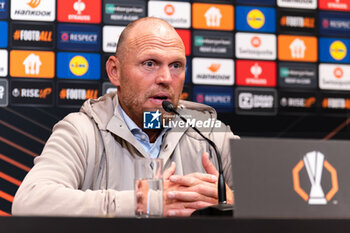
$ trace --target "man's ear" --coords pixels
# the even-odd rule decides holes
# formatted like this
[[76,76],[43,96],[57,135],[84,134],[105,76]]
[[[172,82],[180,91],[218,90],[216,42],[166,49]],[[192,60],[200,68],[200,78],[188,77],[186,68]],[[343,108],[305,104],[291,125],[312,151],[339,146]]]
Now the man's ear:
[[107,62],[106,63],[106,71],[110,81],[112,84],[118,87],[120,86],[120,63],[117,57],[115,56],[110,56]]

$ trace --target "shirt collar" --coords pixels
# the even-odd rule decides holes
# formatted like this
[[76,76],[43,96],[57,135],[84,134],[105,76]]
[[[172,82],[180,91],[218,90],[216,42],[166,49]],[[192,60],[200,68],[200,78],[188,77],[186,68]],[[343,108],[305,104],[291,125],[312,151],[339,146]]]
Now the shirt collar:
[[[118,99],[117,98],[118,104],[119,102],[118,107],[126,124],[129,129],[133,134],[142,132],[143,134],[144,132],[144,131],[136,125],[136,124],[126,113],[122,108]],[[160,134],[159,136],[163,136],[166,132],[170,130],[172,128],[164,128]],[[116,114],[117,110],[115,107],[114,114]]]
[[[142,131],[135,123],[125,112],[122,108],[120,104],[120,102],[118,105],[118,107],[119,109],[122,114],[122,118],[123,117],[125,122],[127,126],[131,132],[138,131]],[[115,111],[117,110],[116,108]],[[119,99],[118,101],[119,102]]]

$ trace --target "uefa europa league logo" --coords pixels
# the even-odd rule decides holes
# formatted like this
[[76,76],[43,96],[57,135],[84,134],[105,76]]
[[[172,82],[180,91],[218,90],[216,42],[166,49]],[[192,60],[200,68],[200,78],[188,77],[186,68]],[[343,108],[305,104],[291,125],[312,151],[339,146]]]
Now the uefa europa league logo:
[[[337,172],[335,168],[326,160],[324,154],[318,151],[313,151],[306,154],[297,164],[293,169],[293,178],[294,190],[306,201],[311,205],[324,205],[328,203],[332,198],[338,190],[338,183]],[[311,184],[311,189],[309,195],[300,187],[300,179],[299,174],[305,165],[305,167]],[[321,185],[322,175],[324,168],[330,173],[331,177],[331,188],[325,196],[324,190],[323,190]]]
[[323,190],[321,186],[321,181],[323,168],[324,156],[321,152],[314,151],[306,154],[303,159],[308,175],[311,185],[311,191],[310,191],[308,203],[311,204],[326,204],[327,202]]

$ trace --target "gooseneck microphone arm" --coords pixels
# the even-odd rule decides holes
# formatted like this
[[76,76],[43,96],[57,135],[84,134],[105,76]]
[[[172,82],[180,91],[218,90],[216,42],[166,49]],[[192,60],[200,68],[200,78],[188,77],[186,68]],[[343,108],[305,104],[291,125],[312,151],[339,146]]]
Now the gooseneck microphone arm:
[[[219,171],[218,184],[218,200],[219,204],[225,204],[227,203],[226,196],[226,188],[223,171],[222,164],[221,156],[214,142],[210,140],[210,139],[206,137],[194,126],[190,125],[190,127],[194,130],[204,139],[212,146],[215,152],[217,158]],[[174,113],[178,116],[185,122],[187,122],[187,120],[176,111],[174,106],[171,102],[167,101],[162,101],[162,106],[166,112]]]

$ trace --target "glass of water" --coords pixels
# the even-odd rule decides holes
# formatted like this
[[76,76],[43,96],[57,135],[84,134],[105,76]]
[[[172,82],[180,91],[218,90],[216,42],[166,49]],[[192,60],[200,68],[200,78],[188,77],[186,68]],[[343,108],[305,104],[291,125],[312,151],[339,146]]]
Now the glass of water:
[[135,170],[135,215],[139,217],[159,217],[163,216],[163,180],[162,176],[163,172],[163,160],[161,159],[140,158],[135,160],[134,164]]

